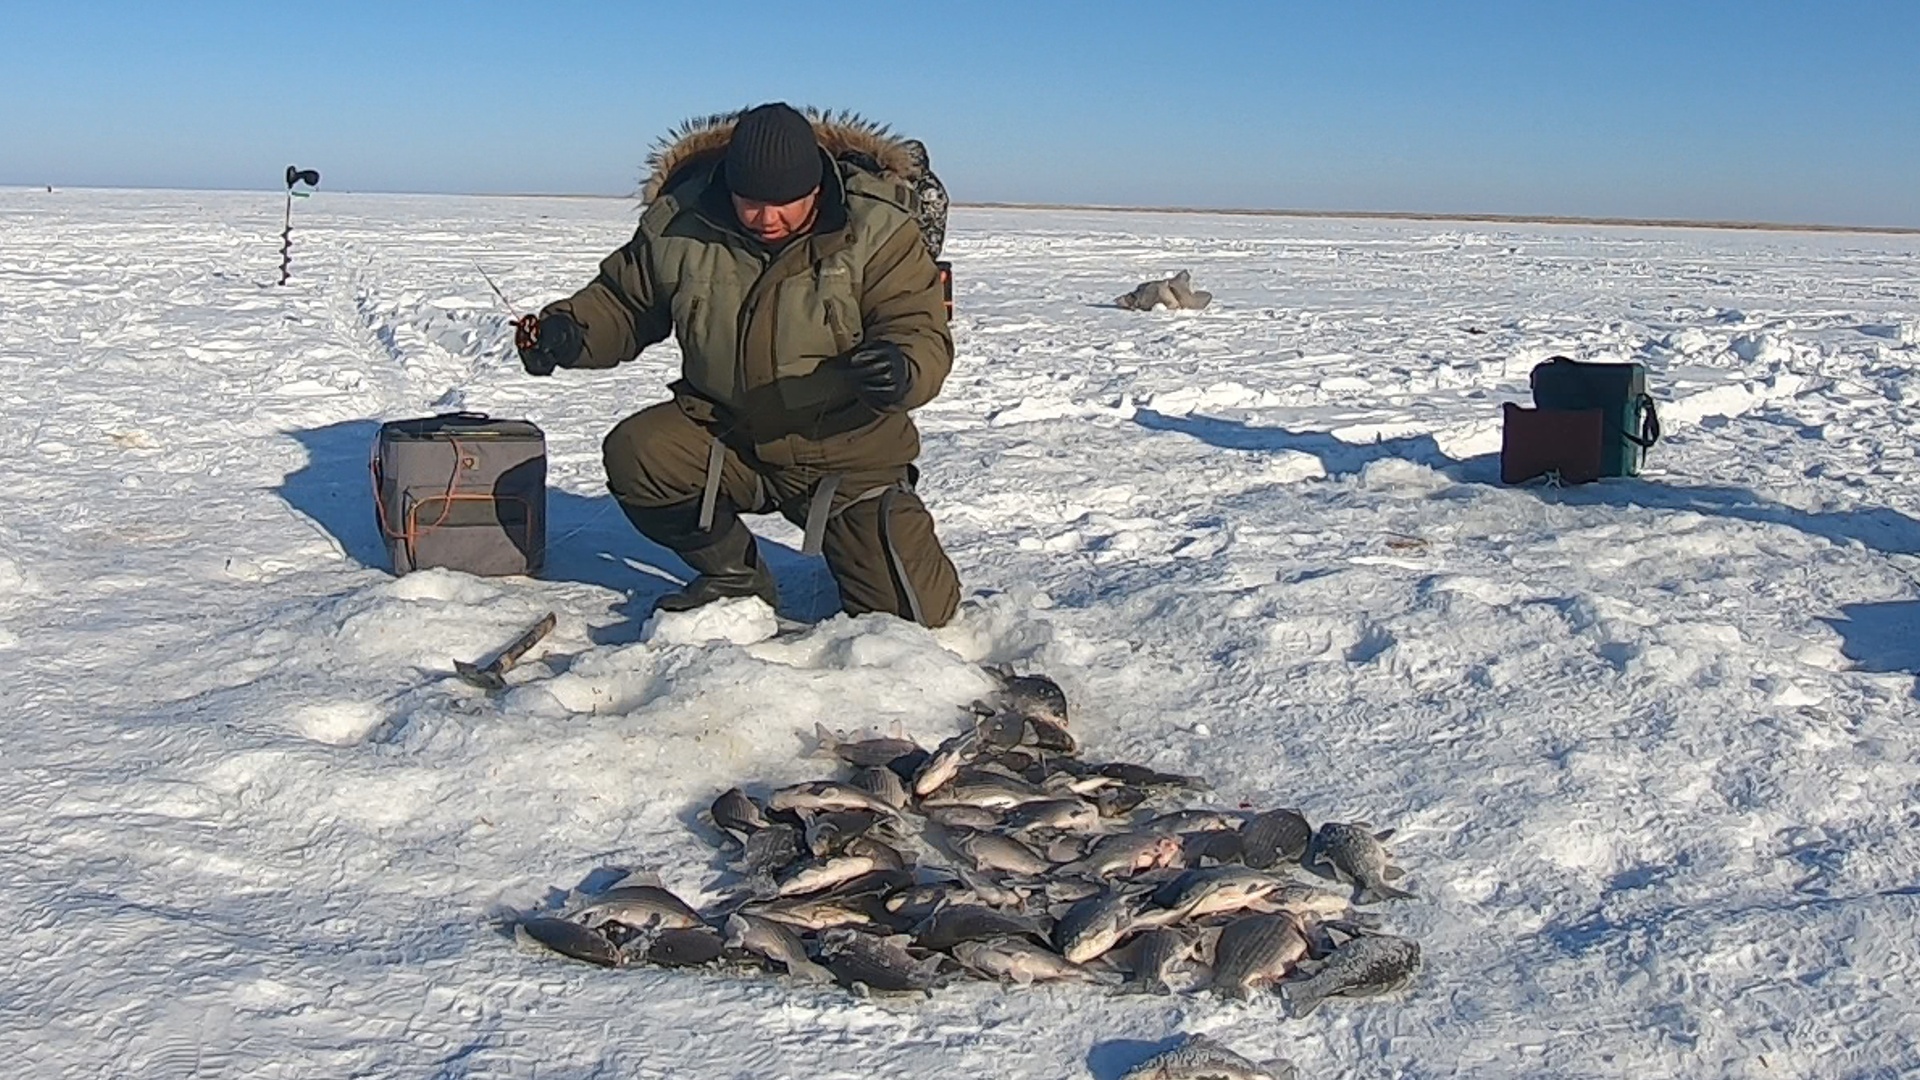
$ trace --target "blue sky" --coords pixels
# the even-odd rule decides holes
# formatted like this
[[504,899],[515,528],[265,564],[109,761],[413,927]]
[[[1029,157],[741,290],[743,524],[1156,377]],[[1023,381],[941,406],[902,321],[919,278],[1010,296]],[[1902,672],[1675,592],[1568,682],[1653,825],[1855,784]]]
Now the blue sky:
[[288,162],[321,168],[327,189],[629,194],[650,142],[682,117],[773,99],[857,109],[927,141],[937,169],[958,200],[1681,217],[1920,226],[1920,1],[1360,0],[1320,3],[929,3],[925,4],[356,2],[122,3],[0,1],[10,49],[0,69],[0,184],[271,188]]

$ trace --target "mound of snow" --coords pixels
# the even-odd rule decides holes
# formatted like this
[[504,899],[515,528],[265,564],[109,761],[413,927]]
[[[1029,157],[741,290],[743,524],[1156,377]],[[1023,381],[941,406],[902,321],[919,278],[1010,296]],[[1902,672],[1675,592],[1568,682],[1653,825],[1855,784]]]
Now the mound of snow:
[[642,641],[662,645],[695,645],[710,642],[724,642],[740,645],[752,644],[772,638],[779,630],[778,620],[773,610],[756,597],[717,601],[686,612],[655,611],[643,625],[640,635]]

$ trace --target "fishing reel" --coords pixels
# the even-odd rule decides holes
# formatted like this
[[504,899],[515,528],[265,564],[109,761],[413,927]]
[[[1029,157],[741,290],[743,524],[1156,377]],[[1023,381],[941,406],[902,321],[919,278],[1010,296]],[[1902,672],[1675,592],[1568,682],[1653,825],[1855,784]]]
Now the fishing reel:
[[517,350],[523,353],[531,352],[536,348],[539,338],[539,321],[537,316],[529,314],[521,316],[513,321],[515,346]]

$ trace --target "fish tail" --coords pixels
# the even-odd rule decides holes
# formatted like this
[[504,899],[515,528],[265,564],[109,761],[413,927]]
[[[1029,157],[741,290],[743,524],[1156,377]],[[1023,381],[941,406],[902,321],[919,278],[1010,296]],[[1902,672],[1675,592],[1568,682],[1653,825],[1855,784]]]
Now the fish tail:
[[1360,889],[1357,895],[1358,902],[1365,903],[1374,900],[1407,900],[1418,899],[1414,893],[1387,885],[1383,883],[1378,883]]
[[814,735],[815,744],[805,755],[810,758],[835,757],[840,740],[836,734],[828,729],[821,723],[817,722]]
[[1304,1018],[1311,1015],[1323,1002],[1329,996],[1328,992],[1318,989],[1313,979],[1304,982],[1282,986],[1281,993],[1295,1018]]
[[942,956],[937,953],[913,964],[913,974],[916,980],[930,984],[936,980],[939,974],[942,963]]
[[803,960],[796,960],[788,963],[787,970],[789,976],[802,981],[811,982],[831,982],[835,977],[830,970],[819,964]]

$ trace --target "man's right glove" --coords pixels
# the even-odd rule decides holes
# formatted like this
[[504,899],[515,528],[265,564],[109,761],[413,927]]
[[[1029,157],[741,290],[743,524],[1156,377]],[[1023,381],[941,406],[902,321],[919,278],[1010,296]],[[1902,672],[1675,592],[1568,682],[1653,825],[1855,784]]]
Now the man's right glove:
[[572,366],[578,359],[583,347],[583,335],[578,324],[565,311],[556,311],[537,318],[526,316],[516,326],[516,345],[524,368],[530,376],[549,376],[556,368]]

